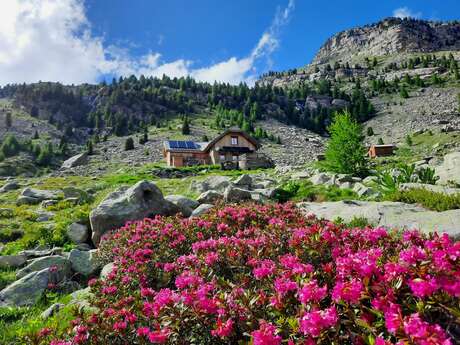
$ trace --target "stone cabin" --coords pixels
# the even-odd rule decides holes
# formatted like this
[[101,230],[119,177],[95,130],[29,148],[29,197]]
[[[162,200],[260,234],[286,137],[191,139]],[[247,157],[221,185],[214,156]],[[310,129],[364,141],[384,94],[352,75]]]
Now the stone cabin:
[[369,158],[373,158],[385,156],[390,156],[394,154],[394,150],[396,149],[396,145],[392,144],[384,144],[380,145],[371,145],[368,151]]
[[227,162],[233,162],[238,163],[241,156],[255,153],[259,147],[259,142],[255,139],[245,132],[239,129],[232,128],[227,130],[209,142],[180,141],[172,140],[165,141],[163,153],[165,159],[168,166],[177,167],[197,165],[216,164],[221,164]]

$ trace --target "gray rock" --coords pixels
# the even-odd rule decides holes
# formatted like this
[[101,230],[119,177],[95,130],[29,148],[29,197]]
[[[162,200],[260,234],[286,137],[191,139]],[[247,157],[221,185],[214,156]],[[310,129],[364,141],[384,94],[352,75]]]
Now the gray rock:
[[377,183],[378,178],[375,176],[368,176],[362,180],[362,183],[366,185],[375,183],[376,181]]
[[430,211],[415,205],[397,202],[355,201],[340,201],[338,202],[325,202],[321,203],[307,202],[299,203],[298,206],[304,214],[314,214],[318,217],[333,220],[340,218],[347,222],[351,221],[354,217],[362,217],[367,219],[369,223],[375,226],[383,226],[391,229],[396,228],[419,229],[426,233],[436,231],[446,233],[456,239],[460,239],[460,229],[457,222],[460,218],[460,209],[441,212]]
[[250,189],[253,181],[251,176],[248,174],[242,174],[242,175],[237,178],[237,179],[233,181],[233,185]]
[[372,188],[368,187],[363,184],[358,182],[354,185],[353,190],[359,196],[370,196],[374,194],[375,192]]
[[81,189],[73,187],[67,187],[62,189],[64,196],[65,199],[76,199],[79,201],[85,202],[90,200],[90,198],[89,194],[85,191]]
[[263,195],[265,197],[270,199],[274,197],[276,193],[277,189],[278,188],[266,188],[262,189],[254,189],[252,194],[256,193],[257,194]]
[[460,152],[453,152],[444,156],[444,160],[442,164],[435,169],[437,174],[440,178],[438,182],[440,184],[447,184],[450,182],[452,182],[460,185]]
[[399,185],[399,189],[403,191],[405,191],[413,189],[424,189],[432,192],[445,194],[447,195],[451,195],[460,194],[460,188],[451,188],[443,186],[419,183],[403,183]]
[[72,270],[85,276],[89,276],[95,274],[100,268],[100,262],[96,257],[97,249],[92,250],[88,251],[81,251],[77,249],[70,250],[69,260],[71,263]]
[[202,204],[199,206],[192,212],[191,217],[198,217],[202,215],[211,209],[214,208],[214,205],[210,204]]
[[306,179],[310,178],[311,177],[311,173],[307,171],[298,171],[300,172],[296,172],[291,175],[291,178],[295,180]]
[[266,179],[258,181],[252,183],[252,189],[266,189],[274,185],[275,185],[275,181]]
[[230,178],[226,176],[214,175],[216,176],[210,176],[204,180],[202,181],[193,181],[191,185],[191,190],[196,192],[198,193],[202,193],[209,190],[223,191],[225,188],[231,184]]
[[76,244],[85,243],[88,239],[89,235],[88,228],[86,225],[78,223],[71,223],[67,229],[67,235],[70,240],[74,243]]
[[27,259],[28,258],[24,255],[3,255],[5,256],[0,256],[0,268],[17,268],[22,266],[26,263]]
[[45,208],[56,205],[58,202],[58,200],[43,200],[41,203],[41,207],[44,208]]
[[197,202],[198,202],[201,204],[213,204],[217,202],[218,201],[223,199],[223,194],[219,192],[213,190],[209,190],[205,192],[204,192],[197,198]]
[[70,274],[70,262],[65,257],[61,256],[46,256],[48,257],[43,257],[35,259],[29,262],[28,265],[23,268],[16,273],[16,278],[19,279],[34,271],[38,271],[55,266],[59,270],[63,271],[64,275],[67,276]]
[[75,246],[75,249],[77,249],[81,251],[88,251],[92,249],[92,247],[87,243],[80,243]]
[[27,197],[38,199],[39,201],[48,200],[55,200],[59,199],[59,192],[57,191],[46,190],[42,190],[30,188],[26,188],[22,191],[21,195]]
[[122,188],[110,194],[94,209],[90,212],[90,218],[91,228],[93,232],[92,237],[93,243],[97,246],[103,234],[110,230],[123,226],[128,221],[133,221],[157,215],[172,215],[179,211],[178,207],[164,198],[160,190],[154,183],[146,181],[141,181],[129,188]]
[[342,189],[353,189],[353,183],[348,181],[346,182],[344,182],[339,185],[339,188]]
[[169,195],[165,197],[165,199],[176,205],[179,209],[179,210],[185,217],[189,217],[194,209],[199,206],[199,202],[181,195]]
[[325,184],[331,180],[331,177],[325,173],[320,173],[313,175],[310,179],[310,181],[315,185]]
[[51,305],[51,306],[41,313],[41,318],[45,320],[49,318],[59,312],[65,305],[60,303],[55,303]]
[[18,206],[23,205],[34,205],[40,203],[41,200],[40,199],[27,196],[19,196],[16,202],[16,203]]
[[92,306],[89,302],[90,299],[94,296],[91,292],[90,287],[89,287],[79,290],[78,290],[72,293],[72,299],[69,303],[69,305],[74,305],[80,310],[78,311],[84,312],[82,311],[89,313],[98,311],[98,308]]
[[63,162],[61,168],[67,169],[78,166],[87,164],[88,160],[88,154],[85,152],[76,155],[70,158]]
[[336,180],[338,184],[341,184],[347,182],[355,182],[353,181],[353,177],[352,175],[344,174],[339,174],[336,176]]
[[32,272],[8,286],[0,292],[0,307],[9,306],[26,306],[35,304],[41,297],[47,288],[49,283],[59,283],[63,278],[59,271],[53,272],[48,268],[42,269],[44,270]]
[[38,247],[33,250],[24,250],[20,252],[19,251],[19,255],[23,255],[27,257],[27,259],[35,258],[39,257],[57,255],[62,255],[63,251],[61,247],[56,247],[51,249],[47,248],[42,248]]
[[230,186],[225,189],[224,194],[224,200],[228,202],[238,202],[248,200],[252,199],[251,198],[251,192],[247,190],[240,188]]
[[49,221],[53,219],[55,215],[53,212],[47,212],[41,211],[37,213],[36,223],[37,222],[45,222]]
[[8,191],[16,190],[20,188],[20,185],[15,181],[11,181],[13,182],[8,182],[0,188],[0,194],[3,193],[10,192]]
[[102,269],[100,273],[100,278],[102,279],[106,279],[108,275],[112,272],[114,265],[114,263],[112,262],[107,264],[102,268]]

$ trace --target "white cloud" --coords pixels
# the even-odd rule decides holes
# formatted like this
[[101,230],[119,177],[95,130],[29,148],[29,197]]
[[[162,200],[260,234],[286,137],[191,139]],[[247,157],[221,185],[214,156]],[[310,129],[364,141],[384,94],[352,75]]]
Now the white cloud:
[[[257,72],[255,65],[263,59],[270,68],[272,54],[280,45],[279,38],[281,28],[289,22],[294,6],[294,0],[290,0],[286,8],[278,10],[270,26],[263,34],[249,55],[241,58],[233,57],[206,67],[194,67],[193,61],[182,59],[171,61],[163,61],[159,52],[151,52],[139,58],[133,58],[128,49],[113,45],[105,46],[103,38],[94,36],[91,32],[91,26],[86,16],[83,0],[9,0],[0,2],[0,84],[45,81],[59,81],[65,83],[96,82],[101,75],[110,74],[125,76],[133,75],[160,76],[164,74],[173,77],[178,77],[190,75],[199,80],[211,82],[215,80],[234,84],[244,81],[251,84],[254,82]],[[160,46],[164,38],[160,34],[158,43]]]
[[404,19],[402,18],[420,18],[422,14],[421,12],[414,12],[410,9],[407,7],[402,7],[395,9],[393,12],[393,17]]

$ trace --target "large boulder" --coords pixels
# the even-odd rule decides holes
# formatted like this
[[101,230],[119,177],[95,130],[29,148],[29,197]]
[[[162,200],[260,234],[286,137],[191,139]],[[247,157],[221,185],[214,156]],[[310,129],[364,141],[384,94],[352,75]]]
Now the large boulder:
[[16,274],[16,278],[20,279],[30,273],[33,272],[42,270],[46,268],[55,267],[59,270],[63,271],[64,275],[68,276],[70,272],[70,264],[69,260],[65,257],[56,255],[57,256],[50,256],[38,258],[30,261],[28,265],[20,270]]
[[181,195],[169,195],[165,197],[165,199],[177,206],[179,210],[185,217],[189,217],[194,209],[199,206],[199,202]]
[[231,184],[231,181],[229,177],[225,176],[216,175],[214,176],[210,176],[204,180],[202,181],[193,181],[191,185],[191,190],[200,193],[210,190],[222,191]]
[[99,270],[101,265],[99,261],[96,256],[97,252],[97,249],[92,250],[88,251],[81,251],[77,249],[70,250],[69,259],[71,264],[72,270],[84,276],[90,276],[95,274]]
[[234,185],[241,188],[250,189],[252,185],[253,181],[252,177],[248,174],[241,174],[237,179],[233,181],[233,185]]
[[59,193],[58,191],[46,190],[42,190],[31,188],[26,188],[22,191],[21,195],[26,197],[33,198],[38,200],[38,202],[45,200],[55,200],[59,199]]
[[202,215],[211,209],[214,208],[214,205],[210,204],[202,204],[199,206],[192,212],[191,217],[198,217]]
[[440,184],[446,184],[450,182],[453,182],[460,185],[460,151],[458,152],[453,152],[446,155],[444,157],[443,163],[435,169],[437,174],[440,178],[438,182]]
[[78,166],[87,164],[88,160],[88,154],[85,152],[76,155],[70,158],[63,162],[61,168],[67,169],[72,168]]
[[224,197],[225,201],[230,202],[238,202],[248,200],[252,199],[251,192],[245,189],[230,186],[229,185],[224,192]]
[[44,270],[32,272],[11,284],[1,291],[0,292],[0,307],[9,306],[26,306],[35,304],[41,297],[50,283],[57,284],[63,279],[62,272],[53,270],[49,268],[42,269]]
[[17,268],[22,266],[26,263],[27,259],[26,255],[3,255],[5,256],[0,256],[0,267],[1,269],[10,268]]
[[456,239],[460,238],[460,228],[457,223],[460,218],[460,209],[446,211],[442,212],[430,211],[415,205],[397,202],[353,201],[340,201],[336,202],[325,202],[321,203],[309,202],[303,202],[298,204],[298,206],[304,214],[313,214],[320,218],[332,220],[339,218],[348,223],[355,218],[366,218],[369,223],[375,226],[383,226],[390,229],[395,228],[419,229],[424,232],[431,232],[436,231],[446,233]]
[[85,224],[75,223],[71,223],[67,229],[67,235],[70,240],[74,243],[77,244],[84,243],[88,240],[89,234],[88,228]]
[[141,181],[128,188],[122,188],[108,195],[90,214],[90,218],[91,228],[93,232],[92,239],[94,244],[98,245],[103,234],[110,230],[123,226],[128,221],[133,221],[157,215],[172,215],[179,211],[178,207],[171,202],[165,199],[161,191],[154,183],[147,181]]
[[207,191],[202,193],[198,196],[197,201],[198,202],[201,204],[213,204],[217,202],[218,201],[223,199],[223,194],[214,190],[209,190]]

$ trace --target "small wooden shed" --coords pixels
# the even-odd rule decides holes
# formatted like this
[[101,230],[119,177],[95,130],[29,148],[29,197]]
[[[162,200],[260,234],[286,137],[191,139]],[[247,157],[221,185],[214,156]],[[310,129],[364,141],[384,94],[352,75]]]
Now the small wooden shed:
[[369,157],[373,158],[385,156],[390,156],[394,154],[394,150],[396,149],[396,145],[392,144],[383,144],[381,145],[371,145],[368,151],[368,153]]

